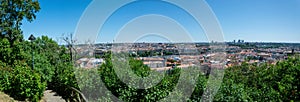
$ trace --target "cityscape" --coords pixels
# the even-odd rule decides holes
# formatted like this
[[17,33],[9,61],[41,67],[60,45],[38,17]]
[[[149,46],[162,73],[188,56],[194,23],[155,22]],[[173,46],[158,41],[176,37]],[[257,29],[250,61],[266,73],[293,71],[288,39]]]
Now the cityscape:
[[[211,48],[212,43],[136,43],[132,44],[123,44],[127,48],[124,50],[119,49],[119,51],[127,51],[130,55],[134,55],[137,60],[142,60],[145,65],[147,65],[154,70],[170,69],[172,66],[177,65],[177,67],[186,67],[195,65],[210,66],[214,64],[218,64],[218,62],[210,59],[216,55]],[[279,61],[286,60],[288,56],[300,54],[300,44],[296,43],[268,43],[248,42],[244,42],[244,40],[238,40],[238,42],[234,41],[232,42],[227,42],[226,47],[223,51],[226,56],[225,67],[239,66],[243,63],[253,64],[254,63],[267,63],[275,65]],[[105,43],[103,44],[96,44],[91,47],[86,48],[89,45],[80,45],[75,47],[78,54],[76,62],[76,66],[77,65],[82,68],[94,68],[101,65],[105,60],[101,58],[106,53],[113,50],[116,51],[116,47],[120,44]]]

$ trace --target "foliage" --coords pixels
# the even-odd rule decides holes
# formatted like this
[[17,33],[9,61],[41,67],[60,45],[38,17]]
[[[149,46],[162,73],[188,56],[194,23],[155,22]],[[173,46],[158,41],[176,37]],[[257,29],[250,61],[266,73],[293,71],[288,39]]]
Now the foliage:
[[42,82],[41,82],[40,78],[41,79],[40,75],[37,73],[32,71],[26,64],[22,64],[22,62],[18,63],[14,63],[16,64],[13,66],[5,66],[0,68],[0,89],[4,92],[8,94],[12,97],[18,100],[22,100],[22,101],[26,100],[33,101],[39,101],[43,95],[43,91],[45,90],[46,84]]
[[54,74],[54,70],[56,69],[56,63],[59,63],[59,56],[58,52],[62,49],[56,42],[49,38],[45,36],[41,36],[43,37],[39,37],[33,42],[24,42],[26,43],[24,46],[28,45],[27,46],[27,55],[30,55],[30,57],[28,56],[30,60],[27,60],[27,64],[28,62],[32,67],[32,55],[33,53],[34,63],[34,70],[40,73],[42,77],[42,81],[49,82],[51,82]]
[[4,37],[8,38],[9,41],[11,45],[12,45],[14,41],[20,41],[23,39],[22,32],[20,28],[21,24],[22,26],[22,21],[24,18],[31,22],[32,21],[36,18],[35,12],[36,13],[41,9],[37,0],[1,0],[0,3],[0,29],[1,35],[0,33],[0,38],[4,38]]
[[46,86],[45,81],[42,81],[40,76],[42,73],[37,72],[27,65],[30,65],[25,62],[29,60],[29,59],[26,48],[28,45],[24,42],[14,41],[12,45],[10,43],[8,39],[4,38],[0,39],[0,43],[1,49],[0,48],[1,55],[0,62],[2,63],[0,71],[1,75],[1,82],[2,84],[0,90],[2,90],[6,93],[10,95],[12,97],[19,100],[23,100],[27,99],[32,101],[36,101],[40,99],[43,95],[43,91],[44,91]]
[[[0,86],[0,90],[14,98],[21,101],[39,101],[41,98],[46,87],[53,90],[63,97],[66,101],[80,101],[76,98],[80,95],[72,89],[82,89],[88,99],[104,101],[115,101],[114,96],[124,101],[158,101],[164,98],[170,94],[178,83],[181,69],[176,68],[166,73],[162,72],[165,76],[161,79],[158,77],[152,78],[152,81],[158,81],[157,85],[146,89],[138,89],[132,86],[140,83],[138,79],[131,76],[136,76],[144,78],[149,76],[151,70],[140,61],[129,59],[129,67],[122,63],[117,63],[117,68],[113,65],[110,53],[105,56],[106,62],[100,68],[88,70],[82,69],[74,69],[72,63],[71,58],[66,48],[58,45],[55,41],[44,36],[32,42],[24,41],[21,28],[22,22],[25,19],[30,22],[36,18],[36,13],[41,9],[37,0],[0,0]],[[279,61],[276,65],[262,64],[250,64],[244,63],[240,66],[236,66],[226,69],[222,85],[214,98],[214,101],[300,101],[300,94],[299,90],[300,82],[300,56],[292,56],[285,61]],[[200,101],[205,88],[207,87],[207,76],[200,74],[197,80],[185,80],[186,85],[197,81],[196,88],[188,101]],[[145,51],[136,52],[141,57],[160,55],[158,52]],[[247,44],[238,44],[233,46],[238,46],[244,49],[259,47],[257,45]],[[124,74],[120,77],[129,83],[123,82],[115,72],[119,70]],[[174,52],[163,51],[163,55],[172,55]],[[178,97],[182,97],[183,93],[173,93]],[[132,69],[133,73],[126,71],[127,66]],[[105,96],[98,99],[94,97]],[[75,72],[78,76],[76,81]],[[258,59],[249,57],[248,59]],[[278,45],[269,47],[278,47]],[[34,65],[31,63],[34,59]],[[150,82],[146,84],[155,84]],[[104,83],[100,83],[101,79]]]
[[300,86],[299,80],[300,66],[300,57],[290,58],[288,60],[279,62],[275,65],[264,64],[258,65],[254,64],[252,65],[248,64],[244,64],[241,66],[237,66],[227,69],[224,78],[223,82],[218,94],[215,97],[215,101],[298,101],[300,100],[299,96],[300,92],[299,91],[298,86]]
[[54,56],[58,56],[59,58],[55,60],[52,60],[56,62],[49,62],[51,63],[55,63],[53,64],[54,68],[54,75],[52,76],[52,80],[48,85],[49,89],[51,89],[57,93],[58,95],[62,96],[63,99],[71,101],[75,101],[77,99],[78,95],[79,94],[72,89],[72,88],[79,89],[76,80],[74,70],[74,68],[70,59],[70,55],[67,53],[67,49],[63,47],[59,47],[61,48],[57,51],[58,53]]
[[[287,60],[278,62],[276,65],[264,64],[250,64],[244,63],[240,66],[236,66],[226,69],[223,81],[218,92],[213,99],[215,101],[299,101],[299,96],[300,92],[298,92],[300,67],[300,57],[292,57]],[[118,101],[118,99],[125,101],[157,101],[162,99],[169,95],[173,90],[174,86],[178,84],[178,78],[180,70],[177,69],[173,70],[162,79],[156,78],[152,80],[161,80],[156,86],[145,89],[139,89],[131,86],[138,83],[138,80],[131,76],[135,74],[140,77],[148,77],[148,74],[144,76],[140,76],[143,71],[147,73],[152,70],[148,70],[140,61],[130,59],[129,64],[134,73],[129,73],[125,71],[120,71],[126,73],[122,76],[116,75],[115,71],[125,69],[125,65],[120,64],[114,66],[123,66],[118,69],[114,68],[110,55],[106,55],[106,63],[101,66],[98,70],[94,69],[78,69],[77,74],[80,81],[80,89],[85,90],[85,94],[88,98],[93,100]],[[202,95],[207,86],[208,77],[203,74],[199,74],[196,86],[189,100],[190,101],[201,101]],[[182,97],[183,93],[175,93],[177,97]],[[186,80],[185,85],[190,84],[192,80]],[[100,80],[104,81],[104,85],[99,81]],[[99,72],[99,76],[95,74]],[[125,78],[127,80],[121,80]],[[111,96],[116,96],[116,98]]]
[[149,71],[151,70],[148,66],[144,65],[142,61],[138,60],[135,60],[132,58],[129,59],[129,63],[131,67],[131,68],[136,75],[140,77],[147,77],[149,75]]
[[201,96],[203,95],[204,90],[206,87],[207,82],[207,78],[203,75],[200,74],[198,78],[196,86],[190,98],[190,101],[200,101],[201,100]]
[[102,83],[101,78],[98,73],[98,69],[94,68],[95,69],[86,69],[79,68],[75,69],[76,78],[78,83],[78,85],[81,91],[88,100],[88,101],[93,102],[98,100],[105,101],[112,101],[111,97],[110,99],[111,93],[104,87],[106,86]]
[[16,60],[17,61],[24,60],[26,59],[25,55],[26,56],[23,49],[24,48],[23,46],[23,42],[16,41],[11,45],[8,39],[6,38],[2,38],[4,39],[0,39],[0,48],[1,46],[0,53],[1,51],[0,56],[1,54],[0,61],[1,61],[10,65],[14,64]]
[[[8,56],[17,60],[6,60],[4,57],[0,64],[0,90],[10,95],[15,99],[22,100],[38,101],[42,97],[42,93],[45,89],[46,86],[56,92],[68,101],[80,101],[77,98],[79,94],[72,89],[72,87],[81,91],[86,97],[92,101],[115,101],[119,99],[125,101],[157,101],[162,99],[169,95],[173,91],[175,86],[177,85],[181,70],[176,68],[168,73],[158,72],[165,74],[165,78],[153,78],[153,81],[157,81],[159,82],[156,86],[145,89],[139,89],[131,86],[140,83],[137,79],[131,76],[135,75],[142,78],[149,77],[149,73],[152,72],[149,67],[143,65],[142,61],[138,61],[131,58],[128,61],[133,74],[125,71],[123,76],[119,76],[115,73],[116,69],[122,71],[127,66],[122,63],[116,63],[119,65],[113,66],[111,55],[109,52],[105,57],[106,61],[99,69],[74,69],[68,51],[65,47],[59,45],[53,40],[43,36],[32,43],[27,41],[19,42],[16,41],[12,48],[11,46],[6,38],[1,39],[0,46],[4,49],[0,49],[1,54],[3,57]],[[300,92],[299,91],[298,86],[300,86],[299,80],[300,66],[300,56],[291,57],[284,61],[280,61],[275,65],[263,64],[250,64],[244,63],[240,66],[236,66],[226,69],[222,85],[214,98],[214,101],[299,101]],[[189,100],[192,101],[200,101],[205,88],[206,88],[207,76],[200,74],[194,91]],[[31,52],[34,51],[34,56],[35,64],[34,69],[31,68],[32,62]],[[185,84],[190,84],[193,80],[186,80]],[[175,93],[178,97],[182,97],[183,93]],[[128,83],[126,83],[119,78],[127,79]],[[75,79],[75,74],[77,75]]]
[[73,66],[67,53],[66,48],[60,46],[54,41],[45,36],[38,38],[34,41],[30,42],[24,41],[21,28],[22,22],[25,19],[30,22],[36,18],[36,14],[40,9],[39,2],[36,0],[1,0],[0,3],[0,60],[0,84],[0,90],[10,95],[14,98],[20,100],[38,101],[42,96],[46,86],[49,88],[53,88],[58,94],[63,95],[63,99],[69,100],[73,99],[78,94],[71,90],[71,88],[76,88],[78,89],[73,69]]
[[36,18],[34,14],[40,10],[39,4],[37,1],[29,0],[1,0],[0,3],[0,47],[1,47],[0,51],[1,55],[0,60],[1,64],[0,69],[0,73],[1,82],[0,89],[14,98],[19,100],[23,100],[27,99],[31,101],[38,101],[43,95],[43,91],[45,90],[46,84],[41,80],[40,73],[36,72],[29,67],[26,62],[28,59],[28,55],[26,52],[26,45],[24,41],[23,42],[23,37],[21,29],[22,22],[24,18],[31,22]]
[[[32,42],[25,41],[21,42],[15,41],[13,48],[10,46],[9,41],[5,38],[1,39],[0,46],[4,49],[0,49],[1,55],[5,57],[0,61],[2,66],[1,70],[2,75],[0,78],[6,78],[7,80],[0,81],[6,84],[0,85],[0,90],[5,90],[4,92],[10,95],[14,98],[20,100],[26,99],[33,100],[38,99],[43,96],[43,92],[46,86],[50,89],[54,90],[66,100],[73,100],[78,94],[71,89],[72,87],[78,89],[73,69],[73,66],[70,60],[70,58],[66,48],[60,46],[54,41],[45,36],[40,37],[42,38],[38,38]],[[19,64],[27,66],[21,66],[22,68],[26,68],[26,74],[34,73],[31,75],[39,79],[33,79],[29,76],[24,87],[25,80],[18,83],[14,83],[13,87],[11,82],[4,82],[8,80],[8,78],[14,78],[11,76],[17,76],[21,79],[27,79],[24,74],[17,72],[15,73],[13,72],[20,68]],[[19,92],[15,89],[21,89],[23,90],[25,87],[30,89],[25,91],[28,93],[32,93],[32,95],[15,94]],[[29,86],[25,86],[27,85],[43,83],[36,88]],[[39,90],[41,95],[35,94],[35,90]],[[5,71],[3,73],[2,71],[6,69],[13,70],[10,72]],[[32,58],[34,58],[34,67],[32,67]],[[40,77],[36,77],[37,74]],[[38,80],[40,82],[34,82]],[[22,85],[22,87],[19,86]]]
[[[150,70],[151,72],[150,68],[142,64],[142,62],[133,59],[129,59],[129,65],[132,70],[135,73],[127,73],[126,71],[122,71],[120,72],[124,72],[126,76],[120,76],[123,77],[127,77],[123,79],[125,79],[130,83],[125,83],[117,76],[115,72],[115,68],[113,68],[113,64],[111,61],[111,56],[107,54],[106,59],[106,63],[103,64],[98,70],[99,76],[104,83],[106,88],[108,92],[101,92],[107,94],[109,91],[113,94],[110,96],[115,96],[124,101],[157,101],[165,97],[169,94],[170,91],[172,91],[176,84],[178,80],[179,75],[180,75],[177,70],[173,70],[160,81],[156,86],[146,89],[136,89],[135,87],[129,86],[128,85],[128,84],[135,85],[139,83],[137,79],[136,81],[133,77],[130,76],[135,76],[131,74],[135,74],[140,77],[146,77],[148,74]],[[121,65],[119,65],[124,67],[122,68],[118,68],[116,69],[121,69],[120,70],[125,68],[125,65]],[[152,80],[157,80],[160,78],[156,77],[157,78]],[[109,98],[113,100],[113,97]]]
[[0,51],[1,61],[5,63],[10,63],[11,60],[9,60],[10,58],[11,52],[12,54],[12,48],[11,50],[10,45],[8,39],[4,38],[6,39],[0,39],[0,49],[1,47]]
[[[169,78],[164,78],[157,86],[147,89],[144,90],[140,89],[136,89],[132,87],[129,87],[124,83],[116,78],[118,76],[114,75],[109,77],[108,76],[107,74],[112,74],[114,73],[108,73],[106,74],[102,73],[100,74],[103,74],[102,80],[104,81],[106,87],[111,91],[113,95],[117,96],[119,98],[124,101],[156,101],[161,99],[167,96],[170,91],[174,88],[176,82],[174,82],[168,77]],[[132,83],[134,83],[133,81]]]

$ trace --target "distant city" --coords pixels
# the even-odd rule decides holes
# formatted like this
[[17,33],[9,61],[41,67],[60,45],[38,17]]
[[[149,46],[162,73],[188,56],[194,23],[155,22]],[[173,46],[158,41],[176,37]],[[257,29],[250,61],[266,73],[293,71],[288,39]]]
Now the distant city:
[[[76,51],[76,66],[83,68],[94,68],[100,65],[105,62],[104,55],[110,51],[115,52],[128,52],[129,56],[133,57],[139,60],[142,60],[144,64],[148,66],[154,70],[166,70],[175,67],[184,68],[192,66],[203,66],[210,67],[220,65],[224,65],[225,68],[228,67],[240,65],[243,63],[254,64],[254,63],[259,64],[264,63],[275,64],[279,61],[287,59],[289,55],[300,54],[300,43],[273,43],[251,42],[245,42],[245,40],[234,40],[234,41],[223,44],[224,48],[221,52],[219,51],[214,51],[212,47],[221,43],[212,41],[211,43],[145,43],[122,43],[124,44],[116,43],[101,43],[92,45],[86,44],[78,45],[75,47]],[[221,55],[225,55],[223,61],[214,60]]]

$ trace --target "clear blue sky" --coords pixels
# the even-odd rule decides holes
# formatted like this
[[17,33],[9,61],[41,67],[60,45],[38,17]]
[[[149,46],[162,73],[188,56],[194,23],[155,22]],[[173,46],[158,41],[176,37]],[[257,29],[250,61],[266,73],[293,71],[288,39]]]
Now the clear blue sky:
[[[296,42],[300,43],[300,0],[206,0],[206,1],[214,12],[223,30],[224,36],[226,41],[231,41],[235,39],[242,39],[246,41],[259,42]],[[37,15],[37,19],[31,23],[24,22],[22,27],[24,34],[26,40],[30,34],[34,34],[36,36],[46,35],[56,40],[64,34],[73,33],[75,32],[78,22],[80,18],[84,11],[91,1],[92,0],[39,0],[41,8],[41,11]],[[161,8],[157,7],[157,13],[168,13],[168,15],[176,17],[176,13],[171,13],[177,10],[170,7],[171,10],[166,10],[165,8]],[[132,8],[128,8],[122,11],[133,15],[136,13]],[[205,35],[195,35],[197,41],[205,41]],[[103,40],[112,41],[112,35],[106,35],[100,38]],[[144,5],[150,7],[154,5],[149,4]],[[111,23],[118,23],[112,19]],[[114,26],[112,24],[107,26],[113,28]],[[183,19],[179,19],[173,18],[179,21]],[[202,32],[202,29],[199,29],[199,32]],[[190,20],[185,22],[191,22]],[[194,24],[191,23],[190,26]]]

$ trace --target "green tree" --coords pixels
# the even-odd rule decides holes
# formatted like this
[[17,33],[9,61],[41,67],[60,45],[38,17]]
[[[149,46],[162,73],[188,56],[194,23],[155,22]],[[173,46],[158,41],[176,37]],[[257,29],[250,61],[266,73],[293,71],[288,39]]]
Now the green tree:
[[[36,17],[35,13],[36,13],[41,9],[37,0],[1,0],[0,3],[0,39],[7,39],[9,43],[5,40],[2,40],[0,43],[5,43],[7,48],[8,47],[10,47],[4,50],[9,51],[2,55],[6,57],[4,58],[0,58],[0,60],[11,65],[17,60],[24,60],[24,53],[22,50],[22,43],[23,37],[21,28],[22,22],[25,19],[30,22],[34,20]],[[7,44],[11,45],[7,46]]]
[[10,44],[12,45],[14,41],[23,39],[22,32],[20,28],[21,24],[22,26],[22,21],[24,18],[28,21],[30,22],[34,20],[36,17],[35,13],[37,13],[40,9],[39,2],[36,0],[1,0],[0,3],[0,33],[1,31],[0,38],[1,38],[5,37],[9,39]]
[[64,99],[68,101],[79,101],[79,94],[74,89],[80,90],[79,89],[75,75],[75,71],[72,61],[71,63],[71,58],[69,54],[68,55],[68,51],[65,47],[61,46],[56,50],[54,51],[53,49],[52,53],[55,54],[52,56],[56,56],[59,57],[54,59],[49,63],[53,63],[52,65],[54,68],[54,72],[52,77],[52,81],[48,84],[48,88],[54,91]]
[[[174,70],[170,70],[168,74],[166,73],[165,77],[160,80],[159,76],[152,79],[153,80],[158,80],[159,82],[155,86],[145,89],[137,89],[128,85],[126,84],[135,85],[140,82],[139,81],[134,79],[133,74],[135,74],[140,77],[146,77],[148,76],[150,71],[153,71],[147,66],[146,66],[140,61],[132,59],[128,59],[129,64],[128,62],[130,68],[132,69],[133,73],[131,73],[127,71],[124,71],[128,68],[125,69],[126,65],[121,65],[124,64],[122,61],[117,65],[113,66],[112,58],[111,54],[106,54],[108,55],[105,55],[106,60],[104,64],[98,69],[98,72],[107,89],[115,96],[124,101],[158,101],[166,97],[175,87],[177,82],[178,82],[180,74],[180,69],[175,68]],[[120,72],[124,72],[124,74],[120,76],[119,76],[115,73],[116,68],[117,70],[123,70]],[[128,81],[128,83],[127,84],[122,81],[119,77],[124,78],[124,80]],[[152,82],[148,83],[146,84],[152,84],[150,83]]]

